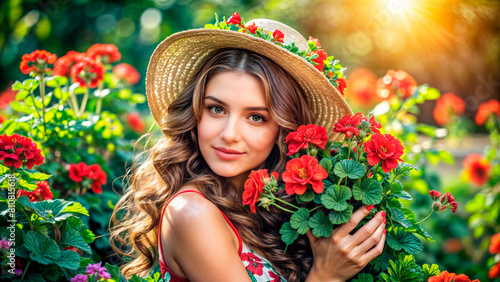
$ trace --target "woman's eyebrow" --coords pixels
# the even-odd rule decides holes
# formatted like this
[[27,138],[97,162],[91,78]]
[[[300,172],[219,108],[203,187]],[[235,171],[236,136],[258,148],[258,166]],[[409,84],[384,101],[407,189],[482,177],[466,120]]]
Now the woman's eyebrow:
[[[267,107],[247,107],[243,109],[247,111],[265,111],[269,112],[269,111]],[[210,99],[222,105],[227,107],[227,104],[219,99],[216,98],[212,96],[207,96],[203,99]]]

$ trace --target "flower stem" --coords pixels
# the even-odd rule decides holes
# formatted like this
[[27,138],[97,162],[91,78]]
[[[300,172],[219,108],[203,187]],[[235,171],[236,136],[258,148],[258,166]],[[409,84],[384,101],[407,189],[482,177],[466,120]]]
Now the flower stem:
[[273,202],[274,203],[270,203],[273,205],[282,210],[293,214],[294,212],[294,211],[287,209]]
[[279,198],[273,195],[272,194],[272,199],[274,199],[278,201],[288,205],[292,207],[298,209],[296,210],[300,209],[300,208],[294,205]]
[[313,211],[318,209],[322,207],[323,206],[318,206],[310,210],[310,213],[314,212]]
[[419,224],[424,221],[428,219],[435,211],[434,208],[429,215],[425,218],[422,220],[416,223]]
[[44,133],[44,140],[47,136],[46,131],[46,123],[44,115],[45,113],[45,102],[44,104],[45,96],[45,87],[44,78],[44,74],[41,74],[40,77],[40,91],[42,102],[42,118]]
[[22,274],[21,280],[23,280],[25,275],[27,272],[29,266],[32,260],[30,259],[27,264],[25,268],[24,270],[23,268],[23,276]]
[[79,112],[77,99],[75,95],[71,89],[71,87],[69,90],[70,98],[72,102],[71,102],[73,110],[77,118],[81,117],[80,116]]
[[96,115],[99,115],[101,111],[102,103],[102,94],[103,82],[101,81],[98,86],[99,96],[99,97],[96,104],[96,109],[95,111]]
[[80,116],[82,116],[85,110],[89,94],[88,84],[86,82],[85,88],[85,92],[82,102],[80,110]]

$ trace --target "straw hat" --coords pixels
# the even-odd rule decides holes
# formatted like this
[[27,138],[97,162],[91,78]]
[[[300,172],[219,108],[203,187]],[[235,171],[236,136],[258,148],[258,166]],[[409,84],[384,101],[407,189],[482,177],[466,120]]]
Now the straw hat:
[[[146,92],[149,106],[153,116],[161,129],[165,128],[165,119],[169,105],[184,89],[192,76],[205,58],[217,50],[223,48],[237,48],[249,50],[269,58],[279,65],[292,76],[303,90],[310,106],[316,117],[316,124],[326,128],[330,140],[338,140],[344,137],[332,131],[334,124],[345,115],[352,115],[352,111],[343,97],[322,72],[305,59],[272,42],[254,36],[247,33],[218,29],[193,29],[173,34],[159,44],[151,56],[146,75]],[[279,29],[284,35],[284,45],[294,43],[300,51],[308,49],[308,41],[298,32],[292,28],[280,22],[266,19],[257,19],[246,23],[246,28],[253,23],[266,32],[271,32]]]

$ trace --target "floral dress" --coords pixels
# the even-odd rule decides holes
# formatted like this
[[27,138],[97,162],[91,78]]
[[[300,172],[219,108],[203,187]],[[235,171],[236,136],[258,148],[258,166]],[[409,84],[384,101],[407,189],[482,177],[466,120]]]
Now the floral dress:
[[[277,273],[269,261],[255,253],[252,249],[242,242],[240,235],[234,226],[221,210],[221,213],[226,221],[230,226],[237,236],[239,243],[239,254],[242,261],[252,282],[286,282],[286,280]],[[188,282],[188,280],[177,275],[170,270],[164,262],[163,253],[161,247],[161,239],[158,243],[159,261],[162,276],[165,282]],[[194,190],[185,190],[174,195],[164,208],[161,214],[158,234],[158,238],[161,238],[161,225],[164,212],[166,207],[174,197],[183,193],[192,192],[205,196],[199,192]]]

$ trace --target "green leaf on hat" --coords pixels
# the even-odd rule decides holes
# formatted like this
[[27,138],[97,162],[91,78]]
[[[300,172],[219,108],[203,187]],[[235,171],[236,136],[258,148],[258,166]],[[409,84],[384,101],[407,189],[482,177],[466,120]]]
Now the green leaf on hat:
[[328,209],[332,209],[336,211],[342,211],[346,209],[348,205],[346,201],[350,200],[352,195],[351,190],[347,186],[341,185],[333,185],[328,187],[325,193],[321,197],[321,203]]
[[282,241],[287,245],[289,245],[291,244],[298,238],[299,234],[296,229],[292,228],[290,222],[285,222],[282,226],[279,232],[282,236],[281,237]]
[[360,184],[359,182],[355,183],[352,192],[353,195],[356,200],[361,201],[365,205],[375,205],[380,203],[382,199],[382,188],[380,184],[377,180],[371,179],[366,179]]
[[306,208],[301,208],[298,210],[291,216],[290,221],[291,227],[297,230],[299,234],[305,234],[309,229],[309,221],[308,223],[309,217],[309,210]]
[[397,251],[403,249],[407,253],[413,255],[421,253],[423,250],[423,246],[421,240],[412,233],[406,231],[400,227],[396,227],[396,228],[387,232],[386,241],[391,248]]
[[329,219],[331,223],[336,225],[346,223],[351,218],[353,211],[354,207],[352,205],[348,205],[346,209],[342,211],[338,211],[332,210],[329,214]]
[[334,172],[339,178],[343,178],[347,177],[351,179],[357,179],[361,177],[365,174],[366,170],[364,166],[361,164],[353,160],[352,160],[345,159],[340,161],[335,165]]
[[24,239],[24,243],[26,247],[30,252],[30,258],[36,261],[41,264],[47,265],[56,261],[60,256],[60,251],[55,241],[45,236],[38,232],[30,231],[25,234]]
[[79,254],[74,251],[70,250],[62,250],[64,251],[60,251],[61,256],[54,263],[63,268],[72,269],[77,269],[79,266],[80,257]]
[[329,237],[333,230],[333,226],[329,219],[323,212],[319,211],[318,210],[309,220],[309,225],[312,229],[312,234],[317,237]]

